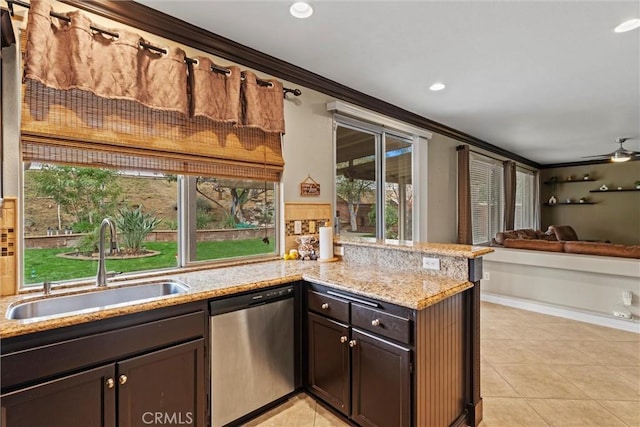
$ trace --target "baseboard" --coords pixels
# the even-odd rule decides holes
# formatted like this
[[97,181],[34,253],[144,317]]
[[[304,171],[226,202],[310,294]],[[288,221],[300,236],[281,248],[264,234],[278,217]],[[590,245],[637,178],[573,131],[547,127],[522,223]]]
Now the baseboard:
[[628,320],[612,318],[602,314],[582,311],[561,306],[542,303],[520,298],[504,296],[485,292],[481,292],[481,301],[502,305],[535,312],[603,326],[640,334],[640,322],[637,320]]

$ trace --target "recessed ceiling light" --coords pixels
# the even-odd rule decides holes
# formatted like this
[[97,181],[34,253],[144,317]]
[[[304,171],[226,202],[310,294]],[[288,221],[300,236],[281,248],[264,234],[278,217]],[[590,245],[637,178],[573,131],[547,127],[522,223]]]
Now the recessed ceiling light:
[[295,2],[290,8],[290,12],[292,16],[302,19],[310,17],[313,13],[313,9],[309,3],[303,2]]
[[614,32],[619,33],[627,32],[636,29],[640,27],[640,19],[636,18],[637,19],[631,19],[626,21],[615,27]]
[[432,91],[438,91],[442,90],[446,87],[445,84],[441,83],[442,82],[438,82],[433,84],[428,88]]

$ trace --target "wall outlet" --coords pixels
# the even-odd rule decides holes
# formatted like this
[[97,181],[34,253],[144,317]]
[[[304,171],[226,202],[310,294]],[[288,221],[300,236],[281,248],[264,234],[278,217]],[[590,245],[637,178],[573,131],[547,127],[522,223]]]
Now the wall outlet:
[[631,313],[618,311],[613,311],[613,315],[616,317],[624,319],[631,319],[632,317]]
[[440,270],[440,258],[423,257],[423,267],[424,269],[435,270]]
[[483,276],[482,280],[484,280],[489,281],[490,279],[490,273],[488,272],[483,272]]
[[316,221],[312,220],[310,220],[309,222],[308,220],[309,229],[309,233],[311,234],[315,234],[316,232]]
[[294,234],[302,234],[302,221],[298,220],[294,221]]
[[632,303],[632,292],[630,291],[623,291],[622,294],[622,301],[623,305],[628,306],[630,306]]

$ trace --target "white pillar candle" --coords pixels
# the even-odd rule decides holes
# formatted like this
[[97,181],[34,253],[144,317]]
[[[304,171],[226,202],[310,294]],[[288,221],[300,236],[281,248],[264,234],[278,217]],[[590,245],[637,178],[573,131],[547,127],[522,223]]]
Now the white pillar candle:
[[319,239],[320,259],[322,260],[333,259],[333,231],[332,227],[319,227]]

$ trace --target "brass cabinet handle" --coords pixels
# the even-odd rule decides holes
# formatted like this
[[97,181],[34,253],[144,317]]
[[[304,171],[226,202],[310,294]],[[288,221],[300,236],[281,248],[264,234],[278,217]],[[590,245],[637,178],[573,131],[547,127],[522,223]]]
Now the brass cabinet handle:
[[106,386],[110,389],[114,387],[115,386],[115,382],[113,378],[108,378],[106,381]]
[[380,319],[374,319],[373,321],[372,319],[371,325],[374,326],[379,326],[381,323]]
[[121,375],[119,378],[119,382],[122,386],[123,385],[127,382],[128,379],[126,375]]
[[357,345],[357,341],[356,340],[353,340],[349,341],[349,346],[353,348],[354,347]]
[[348,337],[346,336],[341,336],[340,338],[340,342],[342,343],[346,343],[348,341]]
[[323,310],[327,310],[329,308],[329,304],[327,303],[323,303],[321,306],[321,307]]

